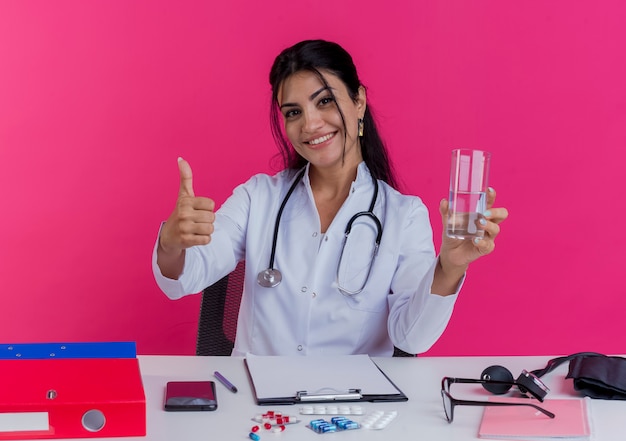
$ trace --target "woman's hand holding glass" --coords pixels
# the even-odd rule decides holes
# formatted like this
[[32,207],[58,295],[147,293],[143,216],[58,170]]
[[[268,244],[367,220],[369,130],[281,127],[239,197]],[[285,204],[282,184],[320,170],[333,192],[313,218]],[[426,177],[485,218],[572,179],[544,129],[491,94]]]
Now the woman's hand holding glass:
[[496,193],[493,188],[489,188],[487,194],[486,210],[484,213],[484,221],[478,224],[477,228],[484,230],[484,235],[482,238],[478,237],[471,240],[450,238],[445,233],[449,212],[449,202],[445,199],[441,201],[440,208],[440,213],[442,217],[444,231],[442,244],[440,252],[440,261],[443,268],[465,268],[472,262],[484,255],[490,254],[495,248],[495,239],[500,231],[500,223],[504,221],[508,216],[508,210],[502,207],[494,208]]

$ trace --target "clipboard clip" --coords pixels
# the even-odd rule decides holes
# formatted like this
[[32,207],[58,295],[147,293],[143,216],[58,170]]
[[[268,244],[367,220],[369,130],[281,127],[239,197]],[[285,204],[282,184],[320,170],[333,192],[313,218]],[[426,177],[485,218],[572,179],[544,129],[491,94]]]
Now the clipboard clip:
[[316,393],[310,394],[305,391],[298,391],[295,396],[296,400],[301,402],[314,401],[320,402],[321,401],[353,401],[362,399],[361,389],[348,389],[348,392],[330,393]]

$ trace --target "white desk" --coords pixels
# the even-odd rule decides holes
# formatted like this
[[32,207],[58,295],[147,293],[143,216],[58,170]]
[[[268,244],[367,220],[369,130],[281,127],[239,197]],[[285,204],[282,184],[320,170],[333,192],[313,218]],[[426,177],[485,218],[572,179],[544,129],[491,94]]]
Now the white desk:
[[[406,358],[375,358],[376,363],[409,398],[408,402],[390,403],[359,403],[367,413],[374,410],[398,410],[398,416],[383,430],[360,429],[338,433],[320,435],[305,427],[308,421],[318,417],[298,414],[299,406],[256,406],[242,358],[224,357],[140,356],[140,363],[147,402],[147,438],[124,438],[134,440],[169,441],[246,440],[252,426],[256,424],[252,418],[271,409],[302,418],[302,422],[290,425],[281,433],[273,433],[260,428],[261,441],[313,440],[317,441],[418,440],[476,440],[479,423],[483,412],[483,407],[460,406],[455,409],[455,420],[451,425],[445,420],[440,392],[442,376],[478,378],[485,367],[496,364],[508,367],[516,378],[523,369],[530,370],[542,368],[550,357],[428,357]],[[217,381],[218,410],[211,412],[166,412],[162,410],[165,383],[174,380],[215,380],[212,373],[217,369],[240,390],[234,394]],[[591,400],[592,441],[626,440],[626,401]],[[565,380],[567,363],[542,378],[551,390],[546,399],[561,397],[577,397],[570,380]],[[479,385],[457,385],[453,386],[452,393],[456,398],[482,400],[491,395]],[[357,421],[363,417],[353,417]]]

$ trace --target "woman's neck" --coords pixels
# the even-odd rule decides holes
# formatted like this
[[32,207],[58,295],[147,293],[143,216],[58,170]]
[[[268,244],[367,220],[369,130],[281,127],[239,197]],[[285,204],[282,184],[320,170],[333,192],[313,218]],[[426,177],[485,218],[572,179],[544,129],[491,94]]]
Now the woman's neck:
[[309,169],[309,178],[311,187],[314,193],[319,193],[331,197],[338,194],[342,194],[349,190],[357,175],[357,168],[355,167],[348,170],[322,170],[312,167]]
[[337,213],[349,195],[350,189],[357,176],[357,167],[352,167],[348,170],[345,169],[337,171],[322,170],[312,167],[309,170],[309,178],[313,195],[320,220],[321,232],[325,233],[335,217]]

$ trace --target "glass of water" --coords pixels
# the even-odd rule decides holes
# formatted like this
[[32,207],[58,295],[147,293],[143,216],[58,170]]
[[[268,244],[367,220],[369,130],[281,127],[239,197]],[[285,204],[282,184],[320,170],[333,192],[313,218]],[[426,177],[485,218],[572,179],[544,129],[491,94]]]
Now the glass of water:
[[488,186],[488,181],[491,153],[485,151],[469,149],[456,149],[452,151],[450,176],[449,213],[446,231],[447,236],[459,239],[471,239],[484,236],[484,230],[477,228],[486,210],[486,194]]

